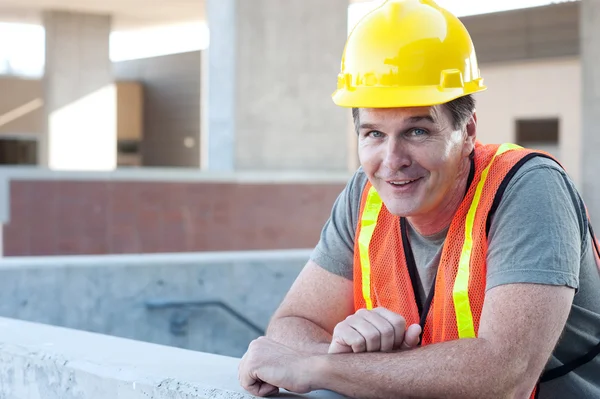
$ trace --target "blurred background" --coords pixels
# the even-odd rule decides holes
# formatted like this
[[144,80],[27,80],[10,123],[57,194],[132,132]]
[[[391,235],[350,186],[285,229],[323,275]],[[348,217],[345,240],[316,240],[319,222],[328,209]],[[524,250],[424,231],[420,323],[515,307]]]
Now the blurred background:
[[[231,356],[242,356],[249,341],[261,333],[315,244],[334,201],[358,165],[355,136],[349,110],[336,107],[330,97],[335,88],[345,39],[357,20],[381,1],[303,0],[0,0],[0,283],[0,316],[51,324]],[[600,220],[600,133],[600,1],[499,0],[495,1],[438,0],[439,4],[460,16],[473,38],[487,91],[478,95],[479,140],[488,143],[512,142],[554,153],[561,161],[583,194],[593,219]]]

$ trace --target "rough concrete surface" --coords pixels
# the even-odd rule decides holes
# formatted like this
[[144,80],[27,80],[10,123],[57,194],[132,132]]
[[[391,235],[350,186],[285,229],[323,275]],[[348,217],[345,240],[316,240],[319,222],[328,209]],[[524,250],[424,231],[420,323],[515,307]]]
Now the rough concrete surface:
[[[9,319],[0,318],[0,397],[8,399],[89,399],[104,398],[117,399],[121,398],[134,399],[192,399],[253,398],[239,386],[237,379],[238,359],[186,350],[63,328]],[[309,395],[294,395],[284,392],[279,397],[337,398],[341,397],[329,392],[316,392]]]

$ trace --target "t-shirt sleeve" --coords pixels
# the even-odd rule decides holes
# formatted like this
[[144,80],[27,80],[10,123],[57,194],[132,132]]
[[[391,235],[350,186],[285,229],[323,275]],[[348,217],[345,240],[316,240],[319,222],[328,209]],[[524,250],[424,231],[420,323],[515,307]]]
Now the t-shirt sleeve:
[[351,280],[353,279],[354,236],[358,217],[361,197],[367,178],[360,168],[348,183],[336,200],[333,206],[332,211],[321,232],[320,239],[311,255],[311,260],[326,270]]
[[503,284],[520,283],[533,283],[566,286],[578,289],[579,283],[579,272],[582,254],[582,244],[585,240],[587,226],[584,209],[580,198],[572,182],[560,167],[548,160],[541,161],[535,158],[525,164],[509,183],[497,210],[491,221],[487,259],[487,290]]

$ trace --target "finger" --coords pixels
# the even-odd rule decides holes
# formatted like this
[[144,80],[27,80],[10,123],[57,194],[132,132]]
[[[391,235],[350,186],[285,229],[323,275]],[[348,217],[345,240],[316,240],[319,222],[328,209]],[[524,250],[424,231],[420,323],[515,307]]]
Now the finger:
[[258,389],[257,396],[259,396],[264,397],[273,395],[279,393],[279,388],[267,383],[263,382],[261,382]]
[[419,342],[420,336],[422,330],[420,325],[416,324],[412,324],[414,325],[409,326],[405,334],[404,341],[401,348],[404,349],[411,349],[416,348]]
[[270,396],[279,392],[279,388],[267,383],[257,380],[255,383],[249,386],[243,386],[243,388],[251,394],[255,396],[265,397]]
[[357,313],[376,328],[379,334],[380,344],[379,350],[384,352],[393,350],[395,341],[395,329],[388,319],[382,316],[378,312],[370,311]]
[[342,340],[338,340],[334,338],[331,343],[328,349],[328,354],[350,353],[354,352],[353,351],[353,348]]
[[348,319],[348,324],[362,336],[363,336],[366,343],[366,352],[375,352],[380,350],[381,346],[381,332],[370,322],[365,318],[369,317],[368,313],[370,312],[365,310],[364,312],[358,313],[355,316]]
[[257,378],[252,375],[251,371],[251,367],[248,363],[249,352],[247,352],[243,357],[239,363],[238,370],[238,378],[240,386],[252,394],[257,395],[259,390],[261,381]]
[[[332,342],[332,347],[335,341],[336,346],[343,346],[350,347],[352,352],[358,353],[361,352],[365,352],[367,349],[366,341],[363,335],[362,335],[352,327],[351,328],[350,324],[346,321],[340,323],[335,327]],[[332,352],[333,353],[344,353],[340,351]]]
[[239,380],[241,387],[253,395],[258,395],[260,387],[260,383],[257,379],[253,378],[247,373],[240,373]]
[[240,385],[246,390],[250,393],[256,396],[268,396],[279,392],[279,388],[272,385],[263,381],[256,376],[246,370],[243,367],[240,371],[239,377]]
[[404,317],[385,308],[381,307],[372,310],[387,320],[393,326],[394,330],[394,343],[393,348],[400,348],[404,340],[406,325],[406,321]]

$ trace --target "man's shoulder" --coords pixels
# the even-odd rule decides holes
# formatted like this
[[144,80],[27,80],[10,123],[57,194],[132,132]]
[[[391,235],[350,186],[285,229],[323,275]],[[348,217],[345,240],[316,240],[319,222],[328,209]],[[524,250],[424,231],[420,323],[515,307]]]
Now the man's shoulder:
[[367,183],[368,182],[368,178],[362,166],[359,166],[352,177],[353,183],[357,189],[358,188],[361,193]]
[[560,166],[558,158],[557,160],[551,159],[545,156],[535,156],[530,159],[522,165],[522,166],[519,170],[516,175],[535,169],[543,168],[547,168],[556,170],[560,172],[561,174],[566,175],[565,170]]
[[361,165],[355,172],[352,177],[348,183],[346,188],[347,192],[346,194],[348,199],[350,199],[352,203],[356,203],[360,204],[363,192],[368,181],[368,178]]
[[[574,183],[571,178],[558,162],[553,159],[548,158],[544,156],[536,156],[529,159],[518,168],[508,183],[506,189],[508,191],[515,189],[533,193],[537,192],[540,184],[550,187],[555,186],[556,190],[561,187],[565,188],[569,191],[576,191]],[[527,184],[520,184],[521,180],[525,180]]]
[[[546,224],[552,224],[553,219],[565,224],[571,219],[579,224],[580,236],[586,232],[586,217],[585,208],[575,184],[568,174],[557,161],[546,157],[538,156],[527,160],[514,174],[507,183],[496,214],[492,220],[492,227],[497,218],[522,219],[531,214],[537,215],[536,223],[529,225],[521,225],[522,228],[543,229]],[[509,224],[514,225],[518,224],[515,219]]]

